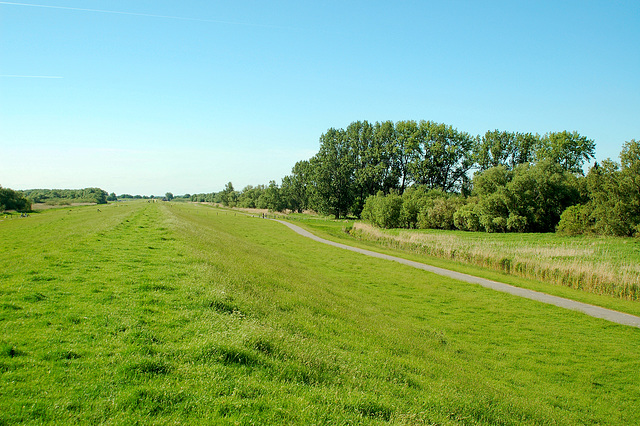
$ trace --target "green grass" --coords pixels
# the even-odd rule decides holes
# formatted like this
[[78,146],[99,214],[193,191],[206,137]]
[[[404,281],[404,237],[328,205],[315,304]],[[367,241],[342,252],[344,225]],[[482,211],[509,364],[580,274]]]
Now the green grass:
[[[327,239],[412,260],[509,284],[616,310],[634,315],[640,316],[640,304],[638,300],[623,299],[610,294],[585,291],[584,287],[572,285],[559,285],[552,275],[535,279],[519,273],[512,268],[507,273],[499,262],[502,258],[509,255],[509,250],[520,250],[538,253],[553,249],[555,244],[564,249],[598,249],[602,254],[602,260],[596,256],[583,256],[580,262],[589,265],[593,269],[601,268],[603,263],[612,263],[607,272],[615,275],[618,270],[615,264],[623,264],[637,269],[640,262],[640,240],[627,238],[605,237],[568,237],[552,234],[492,234],[455,231],[421,230],[376,230],[370,235],[365,235],[370,232],[353,232],[353,228],[359,226],[353,221],[343,221],[307,219],[301,217],[291,221]],[[480,258],[478,262],[472,262],[460,255],[451,257],[451,251],[463,251],[473,247],[482,249],[485,245],[489,247],[488,254],[494,254],[493,258]],[[416,234],[416,240],[406,242],[405,231],[409,236]],[[432,246],[426,247],[423,237],[433,242]],[[528,259],[534,263],[537,259],[537,255],[533,255]],[[393,239],[397,234],[401,236],[400,241]]]
[[28,218],[0,221],[0,424],[26,423],[191,424],[490,424],[636,424],[640,419],[640,392],[638,385],[640,331],[553,307],[316,243],[291,233],[281,224],[198,205],[139,202],[107,206],[47,211]]

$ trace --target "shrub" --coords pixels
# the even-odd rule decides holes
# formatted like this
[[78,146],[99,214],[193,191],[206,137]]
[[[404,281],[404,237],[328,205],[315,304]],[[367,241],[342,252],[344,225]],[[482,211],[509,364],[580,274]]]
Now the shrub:
[[528,222],[526,217],[518,215],[511,213],[507,220],[507,229],[512,232],[525,232]]
[[362,212],[362,218],[379,227],[384,228],[396,228],[401,226],[401,215],[403,202],[402,198],[396,193],[391,193],[385,196],[381,191],[377,195],[368,197],[365,202],[365,205]]
[[455,196],[449,197],[441,197],[430,200],[430,202],[420,212],[418,218],[418,226],[421,228],[450,230],[455,228],[454,219],[454,215],[457,210],[465,204],[464,198]]
[[562,213],[559,223],[557,227],[557,232],[573,236],[592,232],[594,223],[591,217],[591,208],[587,205],[576,205],[568,208]]
[[461,230],[467,231],[471,231],[476,232],[482,230],[482,227],[480,223],[480,216],[478,210],[478,204],[475,202],[461,206],[454,214],[453,217],[455,227]]

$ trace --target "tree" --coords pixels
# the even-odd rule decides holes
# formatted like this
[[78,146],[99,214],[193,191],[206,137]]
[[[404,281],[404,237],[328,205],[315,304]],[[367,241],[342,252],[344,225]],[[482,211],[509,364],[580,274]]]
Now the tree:
[[578,174],[583,175],[583,167],[584,163],[594,158],[595,154],[595,142],[575,132],[561,131],[563,132],[553,132],[545,134],[540,141],[540,147],[536,153],[536,160],[539,162],[546,160],[559,164],[564,170]]
[[355,160],[353,150],[351,150],[344,130],[338,130],[331,128],[320,137],[320,150],[310,161],[314,171],[315,195],[315,202],[318,210],[323,213],[333,215],[337,218],[344,217],[349,213],[354,201],[354,172]]
[[298,161],[292,169],[292,174],[283,178],[281,191],[286,200],[288,208],[299,213],[310,207],[310,199],[312,198],[313,184],[313,171],[309,161]]
[[165,199],[166,197],[167,201],[169,201],[173,200],[174,196],[171,192],[167,192],[165,195]]
[[[620,155],[621,165],[609,159],[605,160],[600,164],[596,163],[590,170],[586,178],[589,201],[585,202],[580,211],[572,211],[564,214],[558,228],[565,233],[585,233],[592,232],[605,235],[630,236],[640,233],[640,144],[634,140],[626,142]],[[589,212],[588,218],[584,218],[585,212]]]
[[272,211],[284,211],[286,208],[286,204],[281,194],[281,190],[274,180],[272,180],[264,191],[261,197],[266,208]]
[[401,195],[412,182],[411,165],[418,150],[419,142],[419,131],[417,123],[411,119],[407,121],[401,121],[396,124],[394,133],[389,129],[385,130],[395,143],[392,144],[392,157],[393,161],[392,166],[394,172],[400,177],[399,188]]
[[375,173],[384,193],[387,194],[394,190],[398,190],[401,196],[406,186],[407,170],[406,165],[408,161],[406,153],[398,138],[394,123],[391,121],[386,121],[381,123],[376,122],[374,126],[373,141],[373,149],[378,160]]
[[558,164],[547,160],[538,164],[532,165],[527,163],[519,165],[514,170],[509,170],[503,164],[475,174],[474,179],[474,194],[477,198],[477,206],[466,207],[457,217],[457,223],[465,229],[473,229],[476,215],[481,227],[488,232],[552,232],[560,220],[560,216],[566,208],[579,202],[580,194],[578,182],[575,175],[565,170]]
[[468,180],[467,174],[474,163],[473,150],[474,140],[469,134],[459,131],[451,126],[429,121],[421,121],[419,125],[417,146],[412,146],[413,151],[412,160],[409,166],[414,182],[426,186],[431,189],[440,189],[446,192],[461,190]]
[[520,164],[528,163],[533,161],[535,152],[540,143],[540,138],[536,135],[529,133],[517,133],[495,130],[493,131],[487,131],[480,140],[476,148],[476,161],[480,170],[486,170],[490,168],[502,165],[511,170]]
[[640,223],[640,142],[633,139],[625,143],[620,155],[621,161],[621,170],[624,188],[628,196],[630,207],[635,223]]
[[237,203],[238,197],[238,193],[234,189],[232,182],[228,182],[225,186],[225,189],[220,193],[220,198],[221,202],[224,206],[231,207],[235,207]]
[[31,202],[25,197],[18,192],[13,190],[9,188],[3,188],[0,184],[0,211],[4,212],[6,210],[15,210],[21,212],[31,211]]

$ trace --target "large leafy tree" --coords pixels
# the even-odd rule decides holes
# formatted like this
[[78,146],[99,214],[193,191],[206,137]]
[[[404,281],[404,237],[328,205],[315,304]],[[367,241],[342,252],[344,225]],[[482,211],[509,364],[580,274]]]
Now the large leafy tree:
[[305,209],[310,208],[310,201],[313,195],[313,171],[309,161],[298,161],[292,169],[292,174],[283,178],[282,184],[282,188],[283,195],[286,199],[288,204],[287,208],[301,213]]
[[341,129],[331,128],[320,137],[320,151],[310,160],[314,173],[315,192],[317,208],[320,212],[333,215],[337,218],[347,216],[353,204],[355,191],[354,178],[354,172],[356,160],[345,131]]
[[354,214],[359,215],[367,197],[380,191],[387,193],[392,189],[396,188],[398,183],[398,174],[393,170],[394,138],[393,123],[389,122],[382,124],[378,123],[374,126],[365,121],[363,122],[355,122],[348,126],[346,133],[355,159],[354,170],[354,181],[355,197],[352,209]]
[[406,162],[403,150],[398,141],[394,123],[390,121],[378,122],[374,124],[374,134],[373,149],[378,160],[376,167],[375,174],[383,192],[388,193],[393,190],[399,190],[402,194],[401,180],[406,174]]
[[445,192],[452,192],[462,189],[468,179],[468,173],[474,163],[473,153],[474,139],[467,133],[461,132],[449,125],[427,121],[421,121],[419,125],[417,146],[413,145],[413,158],[409,166],[414,182],[432,189],[439,189]]
[[416,160],[415,156],[419,153],[420,135],[418,125],[415,121],[411,120],[401,121],[396,123],[394,133],[389,128],[384,131],[391,136],[393,142],[392,149],[393,169],[400,179],[399,186],[399,191],[401,195],[412,182],[412,163]]
[[632,140],[624,144],[623,149],[620,155],[621,161],[621,169],[624,186],[628,195],[630,207],[637,223],[640,223],[640,141]]
[[591,168],[586,178],[589,201],[564,212],[558,229],[568,233],[578,234],[592,232],[607,235],[629,236],[640,233],[640,143],[634,140],[626,142],[620,155],[621,165],[609,159],[597,163]]
[[534,158],[535,151],[539,145],[540,141],[539,137],[530,133],[518,133],[496,130],[491,131],[487,131],[479,141],[476,148],[476,159],[477,165],[480,170],[484,170],[501,165],[511,169],[515,168],[517,165],[532,162]]
[[237,204],[239,194],[235,190],[232,182],[228,182],[225,186],[224,190],[220,194],[220,198],[221,202],[224,206],[235,207]]
[[563,132],[553,132],[545,134],[540,141],[540,146],[536,153],[536,160],[539,162],[547,160],[559,164],[564,170],[578,174],[583,175],[583,165],[595,157],[595,142],[576,132],[561,131]]

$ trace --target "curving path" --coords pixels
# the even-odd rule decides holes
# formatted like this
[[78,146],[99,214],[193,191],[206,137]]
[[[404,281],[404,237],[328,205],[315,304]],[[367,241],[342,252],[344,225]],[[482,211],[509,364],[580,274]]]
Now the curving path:
[[417,262],[346,245],[321,238],[298,226],[281,220],[276,220],[301,235],[322,243],[374,257],[393,261],[444,276],[470,283],[476,284],[499,291],[557,306],[564,308],[582,312],[590,316],[607,320],[616,323],[640,328],[640,317],[592,305],[513,286],[498,282],[432,266]]

